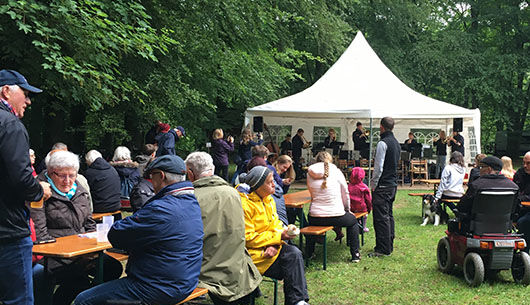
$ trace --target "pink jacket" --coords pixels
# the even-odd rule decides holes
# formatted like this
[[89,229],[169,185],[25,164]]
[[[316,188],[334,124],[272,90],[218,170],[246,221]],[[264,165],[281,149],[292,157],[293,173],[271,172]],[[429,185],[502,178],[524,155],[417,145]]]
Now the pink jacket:
[[350,183],[348,184],[348,188],[350,200],[350,210],[353,212],[371,212],[372,208],[372,200],[371,196],[370,191],[367,185],[362,182],[365,176],[365,173],[363,169],[359,167],[355,167],[352,171],[350,178]]

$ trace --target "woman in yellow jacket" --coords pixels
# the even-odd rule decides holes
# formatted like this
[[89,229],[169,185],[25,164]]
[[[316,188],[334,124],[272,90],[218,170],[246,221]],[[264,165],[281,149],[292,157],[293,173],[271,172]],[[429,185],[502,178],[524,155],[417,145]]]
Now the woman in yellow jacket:
[[246,247],[250,254],[254,263],[262,275],[284,281],[285,305],[307,305],[308,297],[302,252],[294,246],[284,243],[283,240],[289,240],[295,237],[289,235],[279,219],[276,210],[275,203],[271,195],[275,189],[272,171],[265,166],[256,166],[248,172],[240,175],[241,184],[237,186],[242,202],[245,219],[245,231]]

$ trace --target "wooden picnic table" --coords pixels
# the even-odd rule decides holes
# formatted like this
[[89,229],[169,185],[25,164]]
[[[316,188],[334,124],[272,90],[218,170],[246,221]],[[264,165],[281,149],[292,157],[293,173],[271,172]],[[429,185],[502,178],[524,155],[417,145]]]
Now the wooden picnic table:
[[113,212],[99,213],[92,213],[92,218],[95,220],[102,220],[104,216],[112,216],[122,213],[120,212],[122,211],[118,210]]
[[[293,208],[297,209],[300,220],[300,228],[304,228],[306,226],[303,208],[304,205],[311,202],[312,199],[309,190],[305,190],[296,192],[289,193],[284,195],[285,206],[289,208]],[[299,247],[302,251],[303,240],[301,236],[299,239]]]
[[[437,187],[440,183],[440,179],[421,179],[417,181],[428,184],[433,184],[434,188],[434,192],[436,193]],[[470,179],[463,179],[463,183],[464,185],[468,184],[469,180]]]
[[65,258],[69,259],[88,254],[94,253],[98,253],[98,270],[95,282],[98,284],[103,282],[103,251],[113,247],[109,242],[97,242],[97,238],[84,238],[77,235],[69,235],[71,236],[60,237],[56,239],[56,242],[43,244],[34,245],[32,250],[33,254],[44,256],[45,262],[44,262],[47,267],[47,260],[49,257],[60,258]]

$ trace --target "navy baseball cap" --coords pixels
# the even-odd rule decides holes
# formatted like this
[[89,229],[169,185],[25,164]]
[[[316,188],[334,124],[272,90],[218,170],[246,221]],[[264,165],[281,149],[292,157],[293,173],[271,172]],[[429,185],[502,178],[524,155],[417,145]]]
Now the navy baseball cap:
[[30,85],[24,76],[18,72],[13,70],[1,70],[0,73],[0,86],[9,85],[17,85],[22,88],[31,92],[36,93],[40,93],[43,91],[40,89]]
[[158,169],[165,172],[173,173],[182,175],[186,174],[186,167],[183,159],[178,156],[174,155],[163,155],[155,159],[146,167],[145,172],[149,172],[155,169]]
[[186,136],[185,131],[185,129],[181,126],[178,126],[175,128],[179,130],[180,132],[181,130],[182,136]]

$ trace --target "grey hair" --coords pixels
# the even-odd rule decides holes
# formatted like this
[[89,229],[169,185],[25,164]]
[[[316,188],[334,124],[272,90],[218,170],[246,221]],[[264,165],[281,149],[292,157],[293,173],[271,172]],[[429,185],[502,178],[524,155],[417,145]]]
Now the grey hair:
[[130,160],[131,158],[131,153],[129,149],[127,147],[123,146],[119,146],[115,149],[114,154],[112,160],[113,161],[121,161]]
[[170,183],[174,183],[181,182],[186,180],[186,175],[183,175],[174,173],[164,172],[165,174],[165,180]]
[[190,153],[187,157],[185,161],[186,166],[190,169],[197,178],[210,176],[214,174],[213,173],[215,168],[212,157],[206,152],[199,151],[197,152]]
[[50,155],[47,163],[46,163],[48,171],[53,169],[64,168],[74,168],[78,173],[79,167],[79,157],[75,154],[71,152],[67,151],[57,151]]
[[98,158],[102,157],[102,155],[99,151],[95,150],[91,150],[85,155],[85,159],[88,166],[89,166]]
[[66,144],[61,142],[59,142],[55,143],[52,147],[51,150],[62,149],[62,150],[66,150],[68,149]]

